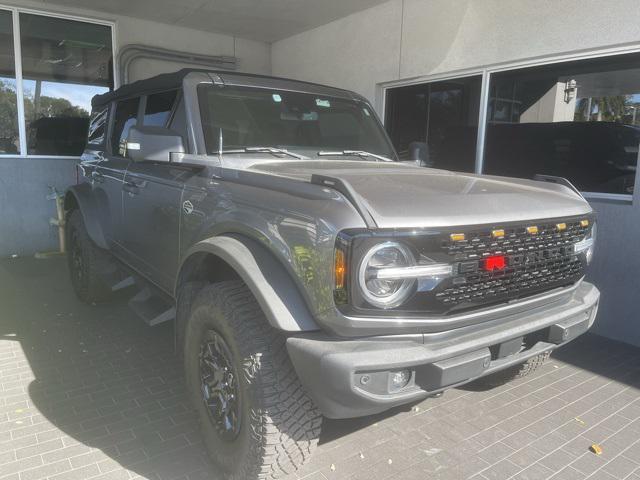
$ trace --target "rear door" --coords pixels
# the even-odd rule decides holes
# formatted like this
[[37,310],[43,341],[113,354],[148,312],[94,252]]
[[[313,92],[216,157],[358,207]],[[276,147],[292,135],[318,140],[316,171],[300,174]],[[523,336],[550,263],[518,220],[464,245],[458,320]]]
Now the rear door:
[[[125,247],[131,254],[135,263],[134,267],[154,283],[166,291],[171,293],[178,266],[179,236],[179,226],[182,194],[185,178],[190,176],[190,168],[165,162],[137,161],[130,164],[125,180],[123,200],[125,224],[124,241]],[[143,101],[139,128],[151,127],[155,129],[169,129],[182,136],[186,146],[186,131],[183,108],[177,89],[148,95]]]

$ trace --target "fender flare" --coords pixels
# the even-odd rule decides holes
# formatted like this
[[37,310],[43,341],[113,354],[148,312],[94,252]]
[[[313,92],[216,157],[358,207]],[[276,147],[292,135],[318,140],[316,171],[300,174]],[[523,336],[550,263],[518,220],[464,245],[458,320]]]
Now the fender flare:
[[315,321],[305,301],[296,284],[282,264],[264,247],[256,241],[242,235],[226,234],[206,239],[196,244],[188,250],[182,261],[175,289],[175,298],[183,276],[183,267],[193,255],[205,253],[214,255],[228,264],[248,287],[256,299],[270,324],[277,329],[289,332],[303,332],[319,330],[320,328]]
[[81,213],[85,227],[90,238],[97,246],[103,249],[108,249],[108,245],[106,241],[102,227],[99,220],[99,210],[94,198],[89,184],[85,183],[69,187],[65,195],[64,205],[65,211],[70,211],[72,202],[71,198],[72,196]]

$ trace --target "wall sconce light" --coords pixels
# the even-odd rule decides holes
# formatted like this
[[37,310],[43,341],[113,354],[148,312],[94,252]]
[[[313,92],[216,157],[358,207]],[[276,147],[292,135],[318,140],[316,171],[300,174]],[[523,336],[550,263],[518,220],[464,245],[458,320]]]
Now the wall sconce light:
[[564,95],[564,99],[565,103],[569,103],[576,97],[577,91],[577,83],[575,79],[570,79],[572,80],[568,80],[565,84]]

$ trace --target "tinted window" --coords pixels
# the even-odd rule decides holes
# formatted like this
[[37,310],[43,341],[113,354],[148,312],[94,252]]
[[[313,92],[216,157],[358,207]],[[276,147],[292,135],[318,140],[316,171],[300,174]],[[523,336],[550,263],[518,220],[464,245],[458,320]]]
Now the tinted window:
[[320,96],[315,94],[228,86],[223,89],[202,85],[197,88],[206,144],[208,151],[217,151],[220,131],[222,129],[224,149],[258,146],[286,148],[314,157],[318,151],[362,150],[392,158],[396,157],[379,123],[366,103],[348,99]]
[[538,174],[566,177],[582,191],[624,194],[633,194],[640,134],[640,55],[632,54],[536,67],[492,74],[491,79],[485,149],[484,173],[530,178]]
[[387,93],[385,126],[400,157],[404,159],[409,159],[409,144],[413,142],[426,142],[429,150],[429,164],[434,167],[461,171],[473,172],[475,168],[476,144],[480,102],[481,76],[464,78],[389,89]]
[[186,114],[184,106],[184,101],[181,99],[177,105],[173,117],[170,122],[170,129],[175,133],[181,136],[185,145],[187,145],[188,140],[187,129]]
[[176,90],[164,92],[150,95],[147,97],[143,123],[146,126],[154,126],[165,127],[171,115],[172,110],[177,94]]
[[110,27],[39,15],[19,13],[22,60],[24,100],[27,134],[27,153],[42,155],[81,155],[86,141],[89,122],[90,103],[93,96],[107,91],[111,88],[112,55]]
[[112,154],[117,155],[124,156],[126,152],[125,144],[130,128],[136,124],[140,98],[136,97],[121,101],[116,104],[115,109],[113,130],[111,138],[111,148]]
[[14,45],[13,40],[12,17],[11,12],[4,11],[0,11],[0,154],[15,154],[19,153],[19,138],[17,116],[17,107],[16,86],[14,64]]
[[88,143],[93,144],[103,144],[105,139],[106,125],[108,114],[108,107],[103,107],[92,112],[89,124],[88,133]]

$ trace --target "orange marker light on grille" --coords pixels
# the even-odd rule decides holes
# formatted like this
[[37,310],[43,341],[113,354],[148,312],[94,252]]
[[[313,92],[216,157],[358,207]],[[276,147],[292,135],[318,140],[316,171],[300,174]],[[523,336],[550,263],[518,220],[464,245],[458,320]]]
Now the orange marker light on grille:
[[589,221],[588,219],[584,219],[580,221],[580,225],[583,227],[588,227],[589,225]]
[[335,289],[344,289],[345,285],[346,268],[345,257],[344,251],[338,248],[335,251]]
[[539,230],[537,226],[528,226],[526,229],[527,233],[534,235],[534,234],[538,234]]
[[505,234],[505,233],[503,229],[496,229],[492,231],[492,236],[495,238],[503,238]]
[[466,237],[464,233],[453,233],[451,234],[450,235],[450,239],[455,242],[459,241],[463,241],[467,238]]
[[558,223],[556,226],[556,227],[559,231],[563,231],[567,229],[566,223]]

